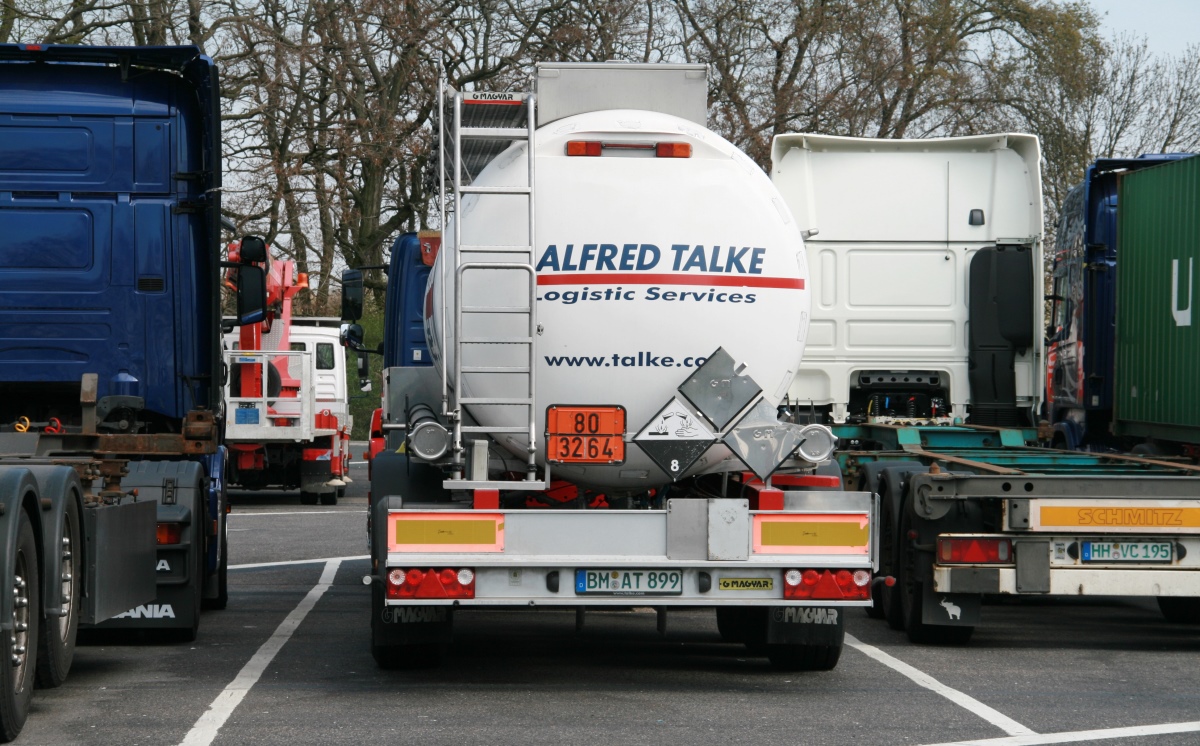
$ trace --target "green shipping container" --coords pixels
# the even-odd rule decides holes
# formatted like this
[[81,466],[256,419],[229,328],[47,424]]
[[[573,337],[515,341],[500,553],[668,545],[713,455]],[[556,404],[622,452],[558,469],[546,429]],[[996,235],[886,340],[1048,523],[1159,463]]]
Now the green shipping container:
[[1114,378],[1115,434],[1200,444],[1200,156],[1126,174],[1119,183],[1117,230],[1116,348]]

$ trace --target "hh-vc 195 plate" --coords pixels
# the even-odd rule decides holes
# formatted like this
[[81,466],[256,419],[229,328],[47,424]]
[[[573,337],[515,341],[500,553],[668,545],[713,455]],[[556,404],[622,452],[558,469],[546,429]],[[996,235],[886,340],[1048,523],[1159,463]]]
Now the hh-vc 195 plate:
[[1136,562],[1143,563],[1170,563],[1173,558],[1173,543],[1168,541],[1133,541],[1121,542],[1099,541],[1083,541],[1081,556],[1083,562],[1102,563]]
[[581,569],[576,571],[576,594],[581,595],[641,596],[666,596],[682,594],[682,570],[625,570]]

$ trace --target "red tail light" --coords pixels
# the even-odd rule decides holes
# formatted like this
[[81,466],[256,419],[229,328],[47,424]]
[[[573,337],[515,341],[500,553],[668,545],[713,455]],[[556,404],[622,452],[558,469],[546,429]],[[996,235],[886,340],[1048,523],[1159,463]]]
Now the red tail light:
[[182,525],[178,523],[158,523],[156,530],[156,541],[158,545],[172,545],[181,543],[182,531]]
[[826,570],[810,569],[794,570],[784,572],[784,599],[832,600],[866,600],[870,598],[871,572],[865,569],[849,570],[850,569]]
[[429,598],[470,599],[475,597],[475,575],[472,569],[465,568],[422,569],[414,568],[409,570],[397,569],[390,570],[386,579],[386,594],[388,599]]
[[937,555],[939,563],[946,564],[1012,564],[1011,540],[1004,538],[939,538],[937,540]]

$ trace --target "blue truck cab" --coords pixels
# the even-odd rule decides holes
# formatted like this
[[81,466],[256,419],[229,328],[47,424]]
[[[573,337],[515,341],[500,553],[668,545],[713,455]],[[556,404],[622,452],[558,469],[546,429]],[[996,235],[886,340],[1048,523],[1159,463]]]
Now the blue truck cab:
[[1069,192],[1061,209],[1053,256],[1050,324],[1046,337],[1049,346],[1046,384],[1048,419],[1053,424],[1053,446],[1072,450],[1087,449],[1109,450],[1117,446],[1108,436],[1113,410],[1118,248],[1118,185],[1121,175],[1183,158],[1191,154],[1149,154],[1130,159],[1099,159],[1087,169],[1084,181]]
[[[220,204],[221,179],[219,85],[215,63],[194,47],[142,48],[0,45],[0,392],[0,452],[34,458],[50,452],[127,460],[127,474],[117,474],[120,490],[157,503],[157,597],[104,623],[116,626],[163,627],[194,637],[202,603],[221,608],[225,602],[225,451],[221,443],[222,414]],[[260,273],[234,268],[250,288]]]

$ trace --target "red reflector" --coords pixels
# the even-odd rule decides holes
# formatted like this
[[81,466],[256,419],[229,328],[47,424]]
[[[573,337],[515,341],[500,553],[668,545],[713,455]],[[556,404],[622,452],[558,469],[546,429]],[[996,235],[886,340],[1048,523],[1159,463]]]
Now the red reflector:
[[180,543],[182,534],[182,528],[181,524],[175,523],[158,523],[156,530],[156,540],[158,545],[171,545]]
[[687,143],[659,142],[656,147],[656,157],[682,158],[690,158],[692,149],[691,144]]
[[[386,593],[388,599],[425,598],[475,598],[475,579],[473,571],[466,569],[443,568],[426,570],[413,568],[406,571],[401,569],[393,569],[387,574]],[[470,582],[463,584],[464,578]]]
[[590,156],[597,157],[602,154],[602,143],[598,141],[568,141],[566,147],[566,154],[569,156]]
[[[802,571],[802,582],[795,586],[784,584],[784,599],[833,600],[866,600],[870,598],[869,572],[864,570],[856,571],[841,569],[835,571],[810,569]],[[862,577],[854,578],[860,574],[866,574],[867,582],[860,584]]]
[[939,537],[937,541],[937,556],[940,563],[947,564],[1008,564],[1012,562],[1011,540],[1004,538],[945,538]]

